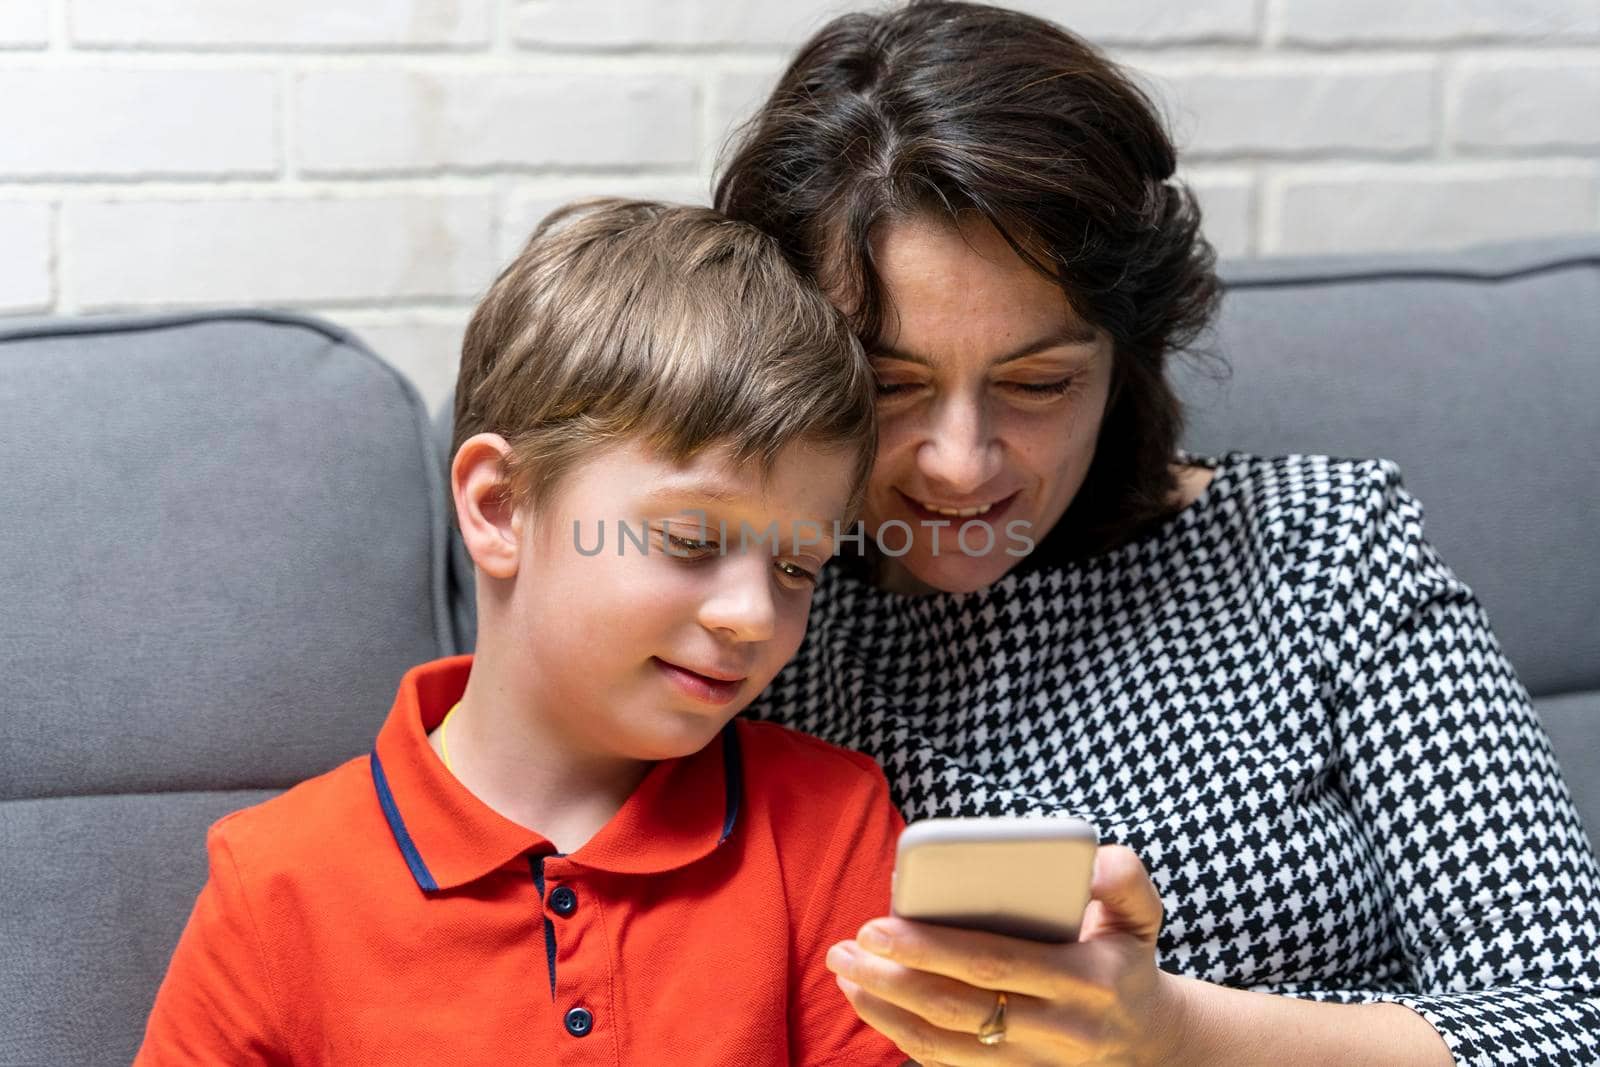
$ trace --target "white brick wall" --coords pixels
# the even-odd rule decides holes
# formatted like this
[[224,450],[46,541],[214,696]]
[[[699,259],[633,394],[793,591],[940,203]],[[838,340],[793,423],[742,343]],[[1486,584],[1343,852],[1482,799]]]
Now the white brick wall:
[[1456,73],[1457,83],[1453,101],[1452,144],[1464,153],[1559,151],[1594,152],[1600,149],[1600,64],[1593,55],[1574,54],[1570,59],[1559,55],[1477,60],[1462,63]]
[[51,204],[39,202],[0,202],[0,313],[28,313],[48,310],[52,301],[51,256],[52,209]]
[[787,2],[752,3],[748,0],[525,0],[514,5],[514,37],[520,45],[569,49],[693,49],[755,47],[779,48],[804,37],[808,30],[834,14],[852,9],[852,4],[838,0],[791,0]]
[[1494,45],[1509,41],[1552,42],[1566,40],[1591,41],[1600,39],[1600,6],[1592,0],[1403,0],[1275,0],[1273,43],[1332,47],[1369,44],[1416,43],[1432,45],[1469,42]]
[[1344,251],[1351,247],[1378,250],[1399,250],[1581,231],[1592,227],[1598,209],[1593,166],[1586,164],[1516,162],[1487,164],[1429,163],[1410,166],[1358,165],[1289,170],[1268,179],[1265,213],[1269,221],[1262,250],[1271,253],[1315,253]]
[[[453,380],[456,349],[471,304],[545,211],[572,197],[608,193],[702,201],[722,137],[768,90],[794,45],[830,14],[882,0],[273,0],[0,0],[0,315],[262,304],[310,309],[356,329],[437,402]],[[1227,255],[1434,247],[1600,227],[1600,0],[1017,0],[1019,7],[1060,20],[1134,68],[1173,123],[1213,241]]]
[[1191,160],[1351,155],[1358,158],[1415,156],[1428,152],[1437,138],[1434,64],[1424,59],[1316,59],[1189,60],[1177,67],[1155,60],[1140,67],[1143,80],[1153,88]]
[[1249,44],[1256,42],[1259,32],[1258,0],[1046,0],[1030,0],[1009,5],[1058,22],[1096,43],[1140,46],[1226,42]]
[[280,167],[275,104],[277,77],[271,70],[220,70],[108,69],[43,67],[0,71],[0,174],[11,180],[62,178],[150,178],[177,176],[210,179],[243,176],[271,177]]
[[7,0],[0,8],[0,48],[43,47],[49,40],[49,11],[46,0]]
[[695,84],[683,75],[631,76],[539,73],[537,60],[519,64],[527,73],[469,73],[358,69],[306,74],[298,78],[293,108],[299,135],[296,161],[302,174],[351,176],[446,171],[690,168],[695,156]]
[[160,48],[204,50],[274,47],[343,50],[387,48],[481,48],[489,44],[493,0],[192,0],[71,0],[69,7],[70,38],[73,46],[95,48]]
[[493,241],[495,198],[475,191],[456,195],[386,193],[375,197],[360,189],[352,194],[278,195],[69,202],[65,205],[60,249],[62,300],[85,311],[140,309],[172,305],[266,304],[319,306],[470,301],[487,287],[496,265]]

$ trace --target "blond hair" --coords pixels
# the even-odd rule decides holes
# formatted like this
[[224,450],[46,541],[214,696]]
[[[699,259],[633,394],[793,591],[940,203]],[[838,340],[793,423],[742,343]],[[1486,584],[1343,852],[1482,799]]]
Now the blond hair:
[[765,478],[791,442],[851,451],[854,462],[847,522],[858,514],[876,444],[871,371],[854,332],[818,289],[788,263],[771,237],[706,208],[607,198],[572,203],[549,214],[478,306],[466,331],[456,391],[451,456],[475,433],[498,433],[511,445],[505,490],[516,507],[537,506],[584,455],[626,439],[641,440],[673,461],[684,462],[710,446],[727,446],[736,463],[756,462]]

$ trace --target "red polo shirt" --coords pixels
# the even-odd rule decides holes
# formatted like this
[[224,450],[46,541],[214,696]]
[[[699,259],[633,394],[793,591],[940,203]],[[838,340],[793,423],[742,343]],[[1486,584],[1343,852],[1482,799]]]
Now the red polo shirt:
[[472,656],[426,663],[407,672],[372,752],[214,824],[207,834],[210,871],[157,995],[137,1064],[731,1064],[900,1064],[904,1055],[858,1020],[822,962],[828,947],[887,909],[894,842],[902,824],[880,770],[869,758],[775,726],[738,719],[699,754],[657,764],[612,820],[570,856],[484,805],[445,769],[425,738],[464,691]]

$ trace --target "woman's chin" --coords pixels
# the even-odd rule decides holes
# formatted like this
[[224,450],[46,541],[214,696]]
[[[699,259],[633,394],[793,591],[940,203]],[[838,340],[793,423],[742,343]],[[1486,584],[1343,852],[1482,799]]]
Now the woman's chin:
[[883,587],[897,593],[919,595],[939,592],[960,594],[980,591],[1002,579],[1019,560],[999,552],[989,556],[943,555],[938,557],[915,557],[910,555],[892,561],[883,569]]

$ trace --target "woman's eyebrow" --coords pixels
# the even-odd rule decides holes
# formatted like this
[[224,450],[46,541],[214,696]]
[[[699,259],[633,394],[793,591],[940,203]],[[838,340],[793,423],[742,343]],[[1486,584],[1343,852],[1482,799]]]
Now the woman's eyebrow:
[[[1021,346],[993,360],[992,366],[1020,360],[1057,347],[1082,346],[1097,342],[1099,333],[1086,323],[1074,322],[1060,329]],[[916,353],[904,352],[886,344],[870,346],[869,355],[909,362],[932,367],[932,361]]]

